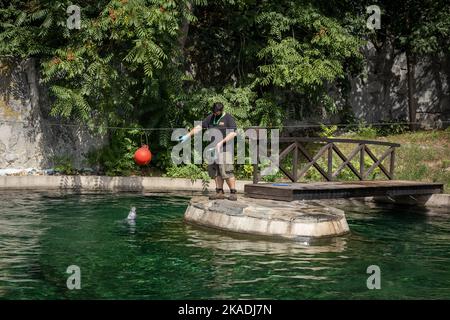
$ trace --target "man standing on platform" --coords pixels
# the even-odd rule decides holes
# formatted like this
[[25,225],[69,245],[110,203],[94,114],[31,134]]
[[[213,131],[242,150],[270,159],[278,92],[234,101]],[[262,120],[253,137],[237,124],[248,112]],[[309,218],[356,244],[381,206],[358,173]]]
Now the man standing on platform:
[[217,102],[212,105],[212,113],[207,116],[202,122],[201,126],[199,125],[194,128],[187,134],[179,138],[179,141],[184,142],[195,134],[203,129],[209,129],[214,128],[220,130],[222,136],[221,140],[217,142],[215,149],[215,158],[214,162],[208,165],[208,175],[215,180],[216,187],[216,191],[215,195],[211,195],[209,199],[225,199],[223,186],[225,180],[230,190],[230,195],[228,199],[233,201],[237,201],[236,188],[236,180],[234,176],[234,161],[233,152],[227,152],[226,149],[227,142],[233,146],[234,137],[236,136],[236,123],[234,118],[229,114],[224,112],[224,107],[222,103]]

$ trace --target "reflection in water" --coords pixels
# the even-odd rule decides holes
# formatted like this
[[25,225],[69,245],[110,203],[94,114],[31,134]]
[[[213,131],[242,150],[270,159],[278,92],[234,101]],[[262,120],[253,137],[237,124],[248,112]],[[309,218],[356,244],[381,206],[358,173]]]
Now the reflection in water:
[[[345,251],[347,241],[346,237],[331,238],[313,241],[309,240],[299,241],[276,240],[245,235],[227,233],[188,225],[186,229],[187,241],[186,246],[189,247],[206,249],[215,252],[208,262],[214,269],[213,276],[210,280],[215,288],[221,288],[220,293],[212,298],[225,299],[236,298],[236,294],[226,294],[222,291],[229,290],[234,293],[233,287],[239,290],[239,298],[248,298],[252,287],[269,286],[274,283],[282,284],[291,290],[297,290],[294,288],[307,288],[320,281],[331,282],[330,275],[333,271],[334,266],[341,264],[347,258],[344,254],[335,255]],[[269,299],[274,297],[270,294],[263,293],[268,295],[258,297]]]
[[3,208],[0,214],[0,296],[6,295],[9,290],[20,284],[21,287],[32,286],[34,274],[40,273],[39,258],[41,247],[39,241],[39,236],[47,230],[42,224],[43,216],[40,212],[35,211],[27,205],[30,197],[22,199],[2,199],[8,201],[4,201],[2,205]]
[[133,218],[133,220],[129,219],[126,219],[126,224],[127,222],[129,232],[130,234],[134,234],[136,231],[136,222]]
[[200,247],[226,251],[232,254],[249,255],[300,255],[305,254],[310,255],[331,252],[335,253],[344,251],[346,246],[346,237],[337,237],[312,241],[311,239],[304,239],[303,241],[275,240],[267,238],[263,239],[250,236],[228,234],[217,231],[211,231],[193,226],[186,227],[188,246]]

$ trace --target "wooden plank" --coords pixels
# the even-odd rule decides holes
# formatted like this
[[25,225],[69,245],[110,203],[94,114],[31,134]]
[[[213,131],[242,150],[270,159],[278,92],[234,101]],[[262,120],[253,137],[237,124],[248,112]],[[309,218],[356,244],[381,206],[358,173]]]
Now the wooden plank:
[[323,146],[316,155],[312,159],[311,157],[305,148],[300,144],[298,144],[298,148],[307,159],[310,163],[306,164],[299,174],[299,177],[302,177],[311,166],[311,165],[315,167],[328,182],[329,180],[327,173],[316,163],[316,162],[328,148],[328,145]]
[[364,144],[360,144],[360,157],[359,162],[360,168],[359,166],[360,172],[361,180],[365,180],[366,176],[364,172],[365,168],[365,162],[364,164],[365,159],[365,155],[364,150],[365,152],[365,146]]
[[294,148],[293,163],[293,182],[296,182],[298,179],[298,171],[297,173],[298,167],[298,145],[296,142],[296,147]]
[[376,180],[378,181],[335,182],[299,183],[292,183],[287,186],[279,186],[269,183],[250,184],[244,186],[245,190],[246,196],[257,198],[279,200],[286,201],[314,199],[331,199],[355,197],[380,196],[386,196],[423,195],[443,192],[443,184],[437,183],[424,183],[420,182],[396,180],[384,181]]
[[429,188],[408,188],[404,187],[392,188],[393,189],[387,188],[374,187],[374,188],[339,189],[331,190],[314,190],[298,191],[294,192],[294,199],[297,200],[328,199],[351,198],[365,197],[378,196],[386,196],[390,197],[411,195],[409,196],[420,195],[438,193],[442,192],[440,188],[433,187]]
[[256,144],[256,156],[255,154],[256,159],[255,163],[253,165],[253,182],[254,184],[258,183],[260,179],[259,164],[258,165],[259,159],[259,143],[257,139],[252,142]]
[[[377,158],[376,157],[367,146],[365,146],[365,150],[366,152],[371,158],[374,162],[377,162]],[[390,179],[391,179],[391,177],[389,173],[385,167],[380,163],[378,166],[386,176]]]
[[336,152],[340,157],[343,161],[343,162],[333,174],[332,176],[335,177],[341,172],[343,168],[349,164],[351,164],[350,162],[354,157],[360,150],[361,146],[360,145],[356,146],[352,152],[350,154],[348,158],[343,155],[340,151],[337,146],[333,145],[334,148],[335,146],[335,152],[337,148],[341,154],[340,156],[338,152]]
[[279,161],[280,161],[286,157],[289,152],[293,150],[295,147],[296,149],[297,144],[295,142],[293,143],[284,149],[279,155]]
[[278,166],[281,172],[282,171],[292,182],[296,182],[294,178],[291,173],[280,164],[278,165],[280,166]]
[[[341,172],[347,166],[355,176],[360,180],[365,180],[378,166],[390,181],[393,179],[393,175],[395,164],[395,157],[394,148],[399,147],[399,144],[380,141],[333,138],[301,137],[282,137],[278,139],[280,143],[287,142],[292,142],[279,155],[279,160],[281,161],[286,158],[291,151],[295,152],[293,153],[292,173],[280,165],[280,169],[291,181],[296,182],[300,178],[305,175],[312,165],[327,181],[333,181]],[[326,142],[327,144],[323,146],[317,154],[312,157],[300,142]],[[371,151],[367,145],[376,145],[389,146],[392,151],[380,160]],[[353,143],[358,145],[347,158],[335,144],[335,143]],[[324,170],[317,162],[323,153],[328,150],[327,168]],[[333,149],[343,162],[333,174],[333,168]],[[302,169],[298,172],[299,164],[299,150],[308,161]],[[375,163],[366,171],[364,159],[366,152],[373,161]],[[359,171],[351,162],[358,152],[360,153],[359,160]],[[390,153],[390,166],[388,171],[382,163]],[[259,179],[257,169],[254,165],[254,174],[253,181],[258,183]]]
[[329,143],[328,146],[328,156],[327,163],[328,167],[327,170],[327,174],[329,178],[328,180],[331,181],[333,180],[333,173],[332,169],[333,161],[333,145],[334,145],[333,143]]
[[[347,165],[351,170],[359,179],[360,180],[362,180],[362,178],[359,173],[353,165],[352,165],[350,161],[351,159],[349,161],[345,161],[348,159],[345,156],[336,145],[333,145],[333,149],[336,153],[342,160],[343,161],[347,163]],[[338,176],[334,174],[333,174],[333,176]],[[359,149],[359,144],[358,146],[358,151]],[[356,151],[355,155],[357,153]]]
[[378,145],[394,147],[400,147],[401,144],[382,141],[370,140],[347,139],[341,138],[330,138],[308,137],[280,137],[278,142],[316,142],[339,143],[361,144]]
[[293,175],[284,168],[281,164],[282,159],[283,159],[293,150],[297,148],[297,146],[296,142],[294,142],[284,149],[279,155],[279,169],[293,182],[295,182],[296,181]]
[[254,164],[252,165],[253,167],[253,183],[255,184],[259,182],[259,171],[258,173],[259,169],[258,164]]
[[245,194],[253,198],[270,199],[284,201],[293,201],[293,193],[292,189],[281,189],[266,187],[260,187],[264,184],[259,184],[255,185],[245,185],[244,190]]
[[[392,152],[393,148],[391,147],[383,153],[381,157],[369,168],[365,174],[367,176],[369,176],[375,168],[379,166],[384,159]],[[392,179],[390,173],[386,176],[390,179]]]
[[391,180],[394,179],[395,160],[395,148],[392,148],[392,150],[390,158],[390,174],[391,178],[390,178]]

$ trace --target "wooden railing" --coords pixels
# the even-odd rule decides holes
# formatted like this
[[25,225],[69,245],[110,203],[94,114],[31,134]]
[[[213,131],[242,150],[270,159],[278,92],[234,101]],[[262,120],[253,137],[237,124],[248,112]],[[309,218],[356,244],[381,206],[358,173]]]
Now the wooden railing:
[[[380,168],[381,172],[390,180],[394,179],[395,159],[395,148],[400,147],[400,144],[377,141],[349,139],[330,138],[288,137],[279,138],[280,145],[283,143],[291,143],[279,152],[279,169],[293,182],[297,182],[312,166],[316,169],[326,181],[334,181],[344,168],[349,168],[358,180],[366,180],[373,173],[376,168]],[[343,153],[335,143],[355,144],[355,146],[348,156]],[[372,145],[387,146],[388,148],[379,158],[368,147]],[[318,143],[323,145],[313,156],[308,152],[305,143]],[[292,171],[287,170],[281,163],[289,154],[293,154],[292,161]],[[333,172],[333,154],[335,154],[343,161],[337,169]],[[253,171],[253,182],[258,183],[260,176],[258,165],[256,164]],[[327,153],[327,168],[323,168],[319,165],[318,160]],[[374,163],[366,169],[364,159],[367,154]],[[357,168],[350,162],[359,154],[359,168]],[[299,168],[299,163],[300,157],[304,157],[307,162],[302,168]],[[382,163],[389,156],[389,168],[387,169]]]

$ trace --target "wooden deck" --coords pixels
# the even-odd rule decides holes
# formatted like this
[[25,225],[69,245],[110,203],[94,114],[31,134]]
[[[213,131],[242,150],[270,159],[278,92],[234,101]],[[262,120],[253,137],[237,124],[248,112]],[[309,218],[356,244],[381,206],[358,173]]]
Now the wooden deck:
[[443,184],[437,183],[429,183],[398,180],[380,181],[375,181],[328,182],[306,183],[266,183],[248,184],[244,186],[246,197],[287,201],[302,200],[325,199],[350,198],[355,197],[384,196],[426,195],[443,192]]

